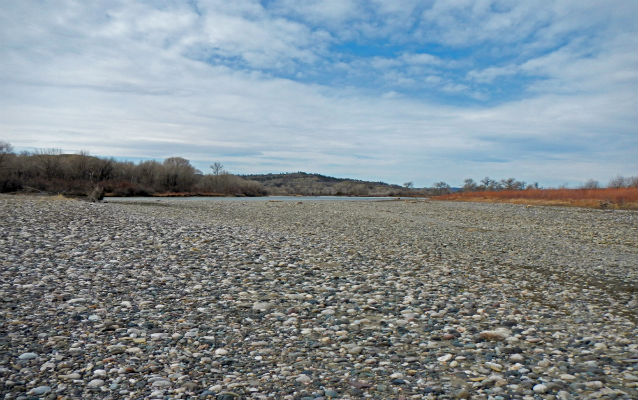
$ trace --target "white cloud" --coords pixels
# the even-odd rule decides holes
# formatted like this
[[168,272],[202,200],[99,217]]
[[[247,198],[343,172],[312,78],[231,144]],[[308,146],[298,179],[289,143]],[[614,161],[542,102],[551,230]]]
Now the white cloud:
[[573,32],[586,31],[592,28],[607,25],[604,21],[621,20],[625,26],[635,12],[632,2],[620,2],[611,7],[606,3],[592,1],[566,0],[558,2],[532,1],[484,0],[480,1],[468,0],[436,0],[429,8],[423,11],[419,33],[425,37],[433,37],[446,44],[456,46],[469,46],[488,41],[506,44],[530,40],[524,46],[551,48],[563,39],[564,35]]
[[[500,41],[513,42],[530,33],[533,28],[534,19],[530,19],[529,2],[517,2],[513,3],[463,0],[455,1],[446,1],[436,0],[431,7],[423,12],[421,29],[424,35],[433,35],[443,42],[452,45],[467,45],[498,37]],[[501,12],[492,12],[492,6],[500,6]],[[543,9],[539,7],[539,14],[543,14]],[[517,29],[511,29],[513,25]]]
[[467,73],[468,79],[475,81],[479,83],[492,83],[496,79],[502,77],[514,75],[519,72],[519,67],[515,65],[507,65],[509,66],[497,67],[490,67],[480,70],[472,70]]
[[442,82],[442,78],[440,76],[434,75],[429,75],[425,77],[424,81],[428,84],[434,85],[438,84]]
[[361,14],[363,10],[356,1],[346,0],[312,0],[301,2],[293,0],[275,0],[272,5],[274,10],[287,15],[291,14],[296,15],[316,24],[326,24],[332,27],[339,26],[349,19],[355,18]]
[[316,60],[314,47],[321,48],[323,37],[317,37],[303,25],[282,19],[272,19],[266,18],[254,21],[241,17],[218,14],[210,14],[205,17],[202,29],[203,37],[195,46],[201,46],[209,56],[238,57],[254,68],[281,68],[292,62],[310,63]]
[[597,92],[601,91],[606,92],[620,90],[629,82],[636,80],[635,72],[638,65],[638,55],[635,48],[635,35],[623,34],[611,39],[602,48],[593,50],[585,44],[568,45],[548,54],[535,58],[524,63],[520,68],[525,74],[543,76],[549,80],[545,82],[540,82],[533,87],[537,90],[548,91]]
[[[468,65],[422,49],[399,50],[398,55],[341,59],[330,52],[330,45],[350,35],[376,35],[420,16],[420,4],[410,3],[404,11],[387,4],[374,11],[358,2],[339,2],[342,8],[322,9],[323,3],[307,3],[291,18],[292,3],[278,2],[278,12],[267,11],[258,1],[215,2],[198,3],[198,10],[178,3],[161,8],[148,3],[115,3],[104,10],[93,3],[43,3],[35,9],[26,2],[11,2],[0,13],[0,80],[0,138],[22,148],[61,147],[70,151],[85,149],[94,154],[159,158],[175,155],[187,157],[204,169],[211,160],[220,160],[235,172],[301,170],[398,182],[413,180],[420,186],[442,179],[457,184],[474,174],[535,180],[608,180],[610,175],[634,173],[638,164],[634,149],[638,148],[635,135],[637,109],[635,32],[605,32],[605,42],[586,36],[542,53],[532,51],[536,42],[515,43],[528,53],[501,64],[464,70]],[[457,16],[458,9],[436,2],[427,18],[435,18],[430,33],[445,43],[462,44],[503,38],[504,43],[541,35],[547,43],[576,28],[574,22],[557,22],[544,14],[536,19],[562,26],[539,28],[530,18],[533,6],[472,2],[472,9]],[[480,96],[472,84],[489,85],[505,75],[531,78],[532,84],[514,101],[487,106],[450,105],[403,94],[403,88],[453,95]],[[280,78],[289,72],[299,76],[327,72],[336,74],[343,84],[332,86]],[[546,15],[567,15],[556,5]],[[362,85],[348,77],[373,77]],[[391,16],[383,24],[369,14]],[[482,17],[486,22],[485,33],[477,32]],[[387,34],[405,40],[406,31]],[[491,9],[502,6],[505,10],[497,16]],[[466,18],[470,22],[465,29],[458,24]],[[366,30],[381,23],[375,34]],[[427,33],[417,26],[417,35]]]
[[442,90],[445,92],[452,93],[456,93],[461,92],[468,91],[468,86],[463,84],[457,83],[449,83],[442,86]]
[[401,60],[408,64],[427,65],[440,65],[444,62],[438,57],[430,54],[424,53],[405,53],[400,56]]
[[403,65],[400,60],[394,58],[378,57],[373,57],[369,62],[371,66],[375,69],[389,69]]

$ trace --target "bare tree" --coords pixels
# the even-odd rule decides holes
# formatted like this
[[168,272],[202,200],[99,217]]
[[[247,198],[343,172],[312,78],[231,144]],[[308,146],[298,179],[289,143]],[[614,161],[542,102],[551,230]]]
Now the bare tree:
[[101,181],[106,180],[111,178],[114,170],[115,164],[115,160],[111,159],[91,158],[87,167],[88,169],[88,174],[90,181],[96,183]]
[[451,187],[445,182],[441,181],[434,184],[434,187],[438,195],[439,194],[446,194],[451,192]]
[[164,160],[163,164],[164,168],[164,180],[165,190],[172,191],[189,191],[196,180],[196,169],[192,166],[188,160],[180,157],[172,157]]
[[1,167],[4,163],[9,157],[13,152],[13,148],[11,144],[7,142],[1,141],[0,142],[0,165]]
[[0,141],[0,192],[9,191],[18,189],[21,185],[20,181],[14,176],[15,171],[12,165],[16,157],[13,153],[13,147],[8,142]]
[[638,185],[638,177],[623,177],[619,175],[619,176],[616,177],[610,180],[608,187],[612,188],[635,187]]
[[162,177],[164,169],[163,165],[154,160],[146,160],[148,161],[141,162],[137,165],[136,170],[137,182],[145,186],[154,190],[158,190],[159,188],[160,181]]
[[407,189],[411,189],[414,186],[412,181],[408,181],[410,182],[406,182],[402,185]]
[[500,181],[500,185],[502,189],[509,190],[523,190],[526,186],[525,182],[519,181],[518,181],[514,178],[508,178]]
[[593,179],[590,179],[586,181],[582,186],[583,189],[598,189],[600,186],[598,181]]
[[66,165],[66,171],[67,175],[66,179],[86,179],[88,175],[88,168],[90,156],[88,151],[80,151],[79,153],[74,155],[70,155],[65,159]]
[[477,190],[477,185],[474,181],[473,179],[469,178],[464,180],[464,184],[463,189],[465,191],[473,191]]
[[213,175],[218,176],[224,173],[223,167],[222,163],[218,162],[214,162],[210,167],[213,173]]
[[146,195],[163,191],[182,192],[190,192],[194,189],[202,191],[225,194],[255,196],[264,195],[266,191],[261,183],[244,179],[227,173],[220,168],[219,175],[203,175],[185,159],[180,157],[167,158],[163,163],[155,161],[144,161],[137,165],[128,161],[121,162],[109,159],[90,156],[87,151],[79,154],[62,154],[59,150],[45,149],[30,153],[13,154],[10,144],[0,141],[0,192],[10,192],[24,189],[43,192],[64,193],[87,196],[90,200],[99,201],[105,192],[124,196],[137,195]]
[[485,190],[498,190],[499,188],[499,183],[496,181],[488,177],[486,177],[481,180],[481,185],[480,189]]
[[48,149],[43,149],[37,150],[34,154],[35,159],[43,177],[47,179],[58,178],[63,178],[63,168],[60,156],[62,153],[62,149],[50,148]]
[[3,141],[0,141],[0,154],[8,154],[13,152],[13,148],[11,144],[7,142]]

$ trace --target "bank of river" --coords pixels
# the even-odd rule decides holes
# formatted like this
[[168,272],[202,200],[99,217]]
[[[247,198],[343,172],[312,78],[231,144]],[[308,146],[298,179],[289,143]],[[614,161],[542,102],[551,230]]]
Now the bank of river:
[[297,399],[306,398],[528,398],[638,398],[638,213],[498,204],[410,201],[222,201],[169,199],[98,203],[58,199],[0,196],[0,390],[6,397],[129,398]]
[[111,197],[105,198],[106,202],[146,202],[150,201],[161,202],[171,201],[175,202],[186,201],[208,201],[253,202],[258,202],[269,201],[267,202],[300,201],[377,201],[402,200],[398,197],[369,197],[347,196],[272,196],[250,197],[227,197],[219,196],[213,197],[195,196],[189,197]]

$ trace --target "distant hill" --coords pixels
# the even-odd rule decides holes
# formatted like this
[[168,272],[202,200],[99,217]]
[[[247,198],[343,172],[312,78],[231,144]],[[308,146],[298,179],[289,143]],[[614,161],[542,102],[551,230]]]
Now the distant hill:
[[366,196],[389,196],[408,195],[413,194],[413,191],[397,185],[393,185],[382,182],[374,182],[343,178],[338,178],[317,174],[301,172],[293,173],[242,175],[243,178],[261,183],[266,191],[271,195],[343,195]]

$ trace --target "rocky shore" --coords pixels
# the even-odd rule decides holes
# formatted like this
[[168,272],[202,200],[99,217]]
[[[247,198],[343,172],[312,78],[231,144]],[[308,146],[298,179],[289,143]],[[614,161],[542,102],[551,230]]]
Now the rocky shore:
[[65,199],[0,196],[0,390],[3,398],[200,399],[465,399],[637,399],[638,387],[638,213],[516,205],[413,201],[350,202],[340,201],[218,201],[167,199],[95,204]]

